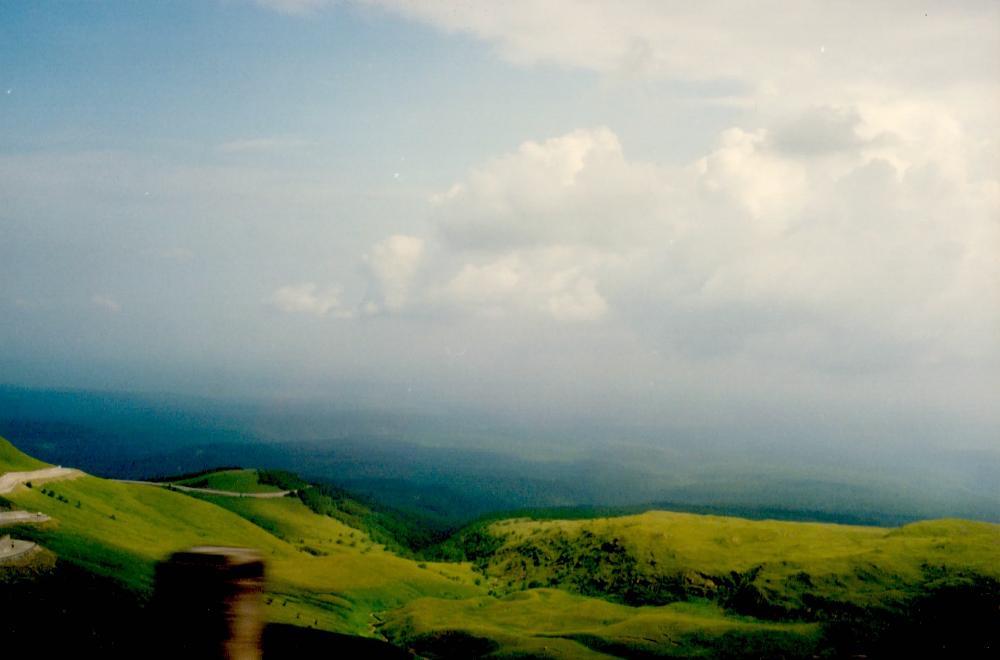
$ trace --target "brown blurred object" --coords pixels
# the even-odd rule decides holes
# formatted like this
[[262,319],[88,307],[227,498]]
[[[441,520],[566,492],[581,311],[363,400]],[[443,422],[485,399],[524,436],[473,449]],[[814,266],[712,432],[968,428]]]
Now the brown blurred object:
[[201,546],[173,554],[156,568],[154,602],[158,632],[151,641],[150,656],[188,659],[223,660],[260,660],[263,627],[262,596],[264,585],[265,563],[257,551],[244,548]]

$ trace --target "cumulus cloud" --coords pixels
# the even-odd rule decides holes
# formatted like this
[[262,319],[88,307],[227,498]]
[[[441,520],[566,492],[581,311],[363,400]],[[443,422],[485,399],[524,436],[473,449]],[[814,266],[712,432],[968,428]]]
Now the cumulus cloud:
[[[939,107],[818,108],[790,124],[725,130],[709,153],[680,168],[628,159],[617,136],[609,128],[583,129],[540,142],[528,141],[511,153],[488,161],[432,199],[431,232],[426,238],[390,237],[367,258],[381,283],[387,311],[400,308],[405,299],[491,317],[534,315],[564,321],[597,321],[618,309],[620,317],[641,326],[652,317],[659,340],[685,347],[714,345],[732,351],[770,352],[785,345],[787,358],[810,362],[822,351],[835,351],[840,361],[866,361],[889,348],[901,360],[948,355],[995,355],[990,338],[1000,325],[997,313],[975,301],[998,299],[1000,267],[990,256],[1000,244],[998,180],[974,174],[965,165],[978,148]],[[436,256],[416,285],[413,264],[430,242]]]
[[779,150],[796,155],[826,155],[854,151],[878,140],[881,136],[869,138],[862,137],[858,132],[863,126],[862,118],[856,109],[821,106],[807,109],[792,119],[777,127],[770,136],[771,145]]
[[[495,318],[532,315],[564,321],[620,320],[642,335],[680,350],[773,353],[811,365],[895,361],[998,358],[996,338],[1000,325],[1000,190],[996,111],[1000,93],[994,63],[1000,56],[1000,4],[895,2],[860,5],[812,0],[797,4],[724,1],[706,4],[529,0],[489,4],[426,0],[358,0],[348,4],[369,6],[493,45],[502,58],[517,64],[577,68],[613,78],[620,75],[691,81],[739,94],[724,100],[748,109],[699,156],[683,166],[632,159],[612,127],[587,128],[524,143],[512,151],[481,163],[431,199],[428,231],[409,236],[421,246],[416,259],[381,243],[367,258],[376,292],[372,307],[387,313],[421,305]],[[328,3],[272,0],[285,12],[315,10]]]
[[784,220],[801,205],[807,192],[805,164],[785,158],[765,148],[766,132],[762,130],[749,132],[736,127],[723,131],[716,149],[695,164],[702,187],[711,195],[730,198],[745,209],[754,219],[758,228],[780,231],[784,228]]
[[374,290],[364,311],[392,313],[416,306],[495,318],[533,316],[571,322],[595,321],[605,316],[609,308],[598,283],[598,277],[618,256],[618,249],[632,249],[650,211],[645,202],[658,200],[649,191],[654,181],[650,167],[626,163],[617,136],[607,128],[577,131],[541,142],[527,141],[513,153],[498,157],[471,171],[466,178],[431,199],[431,230],[427,236],[393,235],[375,245],[364,258],[371,275]]
[[595,321],[604,316],[608,310],[607,302],[599,291],[590,267],[588,256],[574,249],[565,247],[534,250],[518,250],[483,260],[467,262],[436,292],[440,300],[483,316],[500,318],[513,314],[543,315],[559,321]]
[[370,301],[366,311],[372,312],[382,310],[395,311],[404,307],[409,301],[409,295],[413,279],[419,268],[424,254],[424,240],[417,237],[397,234],[392,235],[375,245],[365,259],[375,282],[377,293],[377,300]]
[[607,127],[578,131],[540,142],[526,141],[513,153],[497,158],[475,169],[444,193],[433,197],[435,226],[445,242],[457,248],[496,249],[520,246],[563,244],[606,245],[633,241],[635,232],[642,229],[653,209],[648,204],[657,200],[652,192],[662,183],[652,165],[626,162],[618,137]]
[[324,291],[319,289],[318,285],[312,281],[282,287],[276,290],[269,299],[270,304],[283,312],[307,314],[317,316],[326,316],[331,314],[342,318],[349,317],[352,313],[341,305],[341,294],[339,288],[331,288]]

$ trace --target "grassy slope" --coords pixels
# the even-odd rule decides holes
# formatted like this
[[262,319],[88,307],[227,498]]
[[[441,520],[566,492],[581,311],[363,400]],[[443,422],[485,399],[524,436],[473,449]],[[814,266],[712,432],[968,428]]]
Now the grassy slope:
[[[217,498],[222,503],[240,509],[262,524],[255,524],[216,504],[155,487],[125,484],[89,477],[45,485],[46,490],[66,499],[66,503],[35,489],[22,488],[8,496],[17,506],[50,514],[55,521],[44,525],[13,528],[18,537],[35,539],[60,557],[100,575],[111,576],[146,594],[151,588],[155,562],[174,551],[203,544],[257,547],[269,564],[269,590],[267,616],[272,621],[310,625],[340,632],[371,635],[370,612],[400,605],[409,599],[425,596],[452,597],[477,595],[483,592],[472,584],[474,577],[468,566],[419,567],[416,562],[398,558],[371,544],[363,534],[326,517],[316,516],[295,499],[262,500]],[[282,539],[266,530],[270,528],[282,535]]]
[[719,608],[707,603],[681,603],[660,607],[635,608],[552,589],[532,589],[497,599],[490,597],[457,601],[420,599],[388,614],[382,629],[391,641],[411,647],[422,653],[449,655],[456,643],[502,655],[528,654],[533,656],[575,658],[605,657],[611,655],[672,654],[678,656],[704,655],[711,650],[715,654],[729,646],[766,645],[773,656],[778,649],[798,655],[811,653],[817,643],[819,624],[771,623],[725,615]]
[[226,491],[248,493],[257,493],[278,492],[278,488],[271,485],[259,483],[257,470],[247,469],[225,470],[174,482],[180,485]]
[[[484,589],[473,584],[477,577],[469,564],[417,562],[399,557],[372,541],[364,533],[330,517],[317,515],[295,498],[261,499],[198,496],[202,499],[234,512],[273,534],[299,551],[295,556],[275,558],[271,564],[271,589],[283,597],[301,597],[329,602],[347,626],[330,628],[340,631],[370,634],[370,614],[397,607],[413,599],[428,596],[449,599],[483,595]],[[270,604],[272,621],[296,623],[279,610],[280,603],[276,600]]]
[[[421,581],[412,576],[413,563],[392,555],[359,532],[330,517],[315,515],[297,499],[263,500],[217,497],[203,497],[252,521],[290,543],[313,553],[328,553],[329,565],[322,577],[280,560],[274,562],[274,576],[284,576],[293,594],[299,579],[309,581],[319,594],[331,588],[355,606],[355,612],[384,612],[385,624],[381,629],[392,641],[424,650],[463,654],[462,640],[481,640],[499,653],[540,653],[565,658],[602,657],[601,650],[616,652],[652,651],[665,646],[699,652],[725,644],[766,639],[770,647],[811,650],[819,627],[814,624],[774,624],[725,615],[716,605],[679,604],[661,608],[633,608],[553,590],[535,590],[519,593],[500,600],[486,596],[473,586],[476,577],[467,564],[423,563]],[[421,582],[425,579],[447,578],[454,587],[436,597],[419,597],[429,591]],[[270,620],[296,622],[282,619],[277,600],[271,604]],[[283,584],[272,581],[272,588],[282,594]]]
[[394,642],[422,650],[450,654],[476,653],[486,648],[504,653],[546,654],[566,658],[603,657],[602,649],[619,653],[668,647],[702,651],[738,638],[741,643],[766,637],[771,646],[812,649],[818,627],[814,624],[775,624],[725,616],[717,606],[682,604],[661,608],[633,608],[553,590],[532,590],[498,600],[473,587],[476,577],[467,564],[422,563],[425,578],[446,577],[454,586],[445,597],[420,597],[429,590],[413,578],[412,562],[396,557],[370,541],[360,532],[326,516],[316,516],[296,499],[262,500],[216,497],[201,497],[237,513],[292,544],[313,553],[329,553],[330,566],[320,579],[312,570],[303,575],[297,565],[274,561],[272,588],[279,596],[269,607],[271,621],[300,622],[284,617],[279,605],[288,594],[295,594],[300,580],[309,580],[318,594],[329,588],[355,606],[354,612],[379,612],[386,620],[381,630]]
[[48,467],[48,464],[33,458],[23,453],[2,437],[0,437],[0,474],[13,471],[26,471],[39,469]]
[[[375,635],[373,613],[385,618],[381,630],[390,640],[429,655],[527,654],[574,658],[613,655],[714,655],[766,654],[807,655],[826,649],[825,630],[802,610],[807,595],[862,608],[901,602],[927,585],[929,571],[939,578],[973,573],[1000,578],[1000,526],[951,520],[924,522],[897,529],[760,521],[660,512],[625,517],[569,521],[507,520],[485,527],[495,543],[477,559],[485,574],[479,577],[467,563],[417,563],[392,554],[360,532],[331,517],[313,513],[297,499],[193,497],[157,488],[122,484],[89,477],[44,485],[67,501],[24,487],[9,496],[20,506],[50,514],[56,521],[40,527],[22,526],[16,534],[37,539],[67,561],[149,592],[154,563],[173,551],[201,543],[258,547],[269,561],[267,620],[359,634]],[[623,575],[637,581],[663,579],[684,589],[686,601],[654,606],[629,607],[614,577]],[[721,597],[740,585],[790,616],[769,621],[740,615],[740,606]],[[0,442],[0,459],[23,470],[37,467],[27,457]],[[554,585],[563,589],[525,588],[532,585]],[[502,597],[486,596],[487,587]],[[751,610],[762,603],[750,598]]]
[[[581,578],[614,578],[606,572],[621,568],[604,562],[607,551],[600,548],[610,541],[635,560],[633,568],[637,575],[677,582],[686,592],[709,596],[717,595],[734,573],[744,576],[775,606],[801,610],[804,593],[867,607],[896,599],[903,593],[916,589],[925,578],[927,566],[952,571],[972,571],[1000,579],[1000,525],[953,520],[926,521],[892,529],[811,523],[790,523],[664,512],[650,512],[640,515],[584,521],[504,521],[490,525],[489,531],[503,540],[503,546],[490,557],[485,570],[499,589],[517,588],[533,582],[543,585],[582,586]],[[587,562],[586,547],[596,547],[596,564]],[[560,556],[567,551],[572,564],[560,563]]]
[[[771,656],[850,655],[874,650],[886,652],[905,643],[945,651],[945,644],[966,643],[971,654],[992,643],[1000,598],[1000,525],[951,520],[928,521],[894,529],[764,521],[652,511],[642,515],[577,521],[534,521],[522,519],[495,522],[484,528],[494,542],[476,541],[477,562],[491,591],[501,597],[447,602],[423,598],[387,615],[384,632],[392,641],[445,657],[454,646],[502,655],[522,653],[578,658],[598,652],[630,656]],[[626,606],[623,602],[650,597],[660,606]],[[636,589],[636,585],[664,585],[664,591]],[[928,599],[950,594],[953,601]]]

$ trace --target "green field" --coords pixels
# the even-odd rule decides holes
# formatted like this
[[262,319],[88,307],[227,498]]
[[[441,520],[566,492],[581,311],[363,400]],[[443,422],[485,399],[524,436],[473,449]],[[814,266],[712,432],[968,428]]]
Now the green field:
[[[361,635],[372,635],[370,612],[396,607],[413,598],[428,596],[455,598],[482,594],[469,564],[422,564],[395,556],[369,540],[366,534],[326,516],[316,515],[295,498],[267,499],[220,497],[200,499],[159,487],[121,483],[88,477],[27,488],[23,487],[6,496],[16,507],[46,513],[54,520],[41,526],[26,525],[9,528],[16,537],[35,540],[62,559],[98,575],[112,578],[145,595],[152,590],[155,563],[173,552],[197,545],[239,546],[257,548],[269,562],[268,620],[293,623]],[[12,451],[9,465],[24,465]]]
[[[469,563],[418,562],[399,557],[374,542],[364,533],[328,516],[317,515],[295,498],[263,499],[198,496],[203,499],[235,513],[266,530],[297,552],[293,555],[274,557],[271,562],[271,589],[281,597],[315,599],[328,603],[335,617],[328,619],[328,629],[371,636],[371,614],[396,607],[415,598],[430,596],[441,598],[463,598],[484,594],[484,589],[475,585],[477,577]],[[271,609],[272,621],[295,622],[275,600]]]
[[0,474],[16,471],[26,471],[40,469],[49,465],[25,454],[19,450],[7,440],[0,436]]
[[224,491],[246,493],[262,493],[277,492],[281,489],[273,485],[260,483],[258,470],[249,469],[234,469],[232,470],[224,470],[173,482],[180,485]]
[[501,655],[519,653],[557,657],[584,657],[596,653],[640,657],[832,656],[889,653],[891,649],[962,649],[969,657],[996,643],[1000,610],[1000,526],[956,520],[927,521],[893,529],[766,521],[654,511],[639,515],[574,521],[515,519],[474,526],[451,538],[437,553],[472,559],[490,591],[488,598],[447,603],[424,598],[387,615],[385,629],[388,638],[437,656],[453,645]]
[[882,605],[923,584],[929,572],[971,572],[1000,579],[1000,525],[954,520],[920,522],[893,529],[825,524],[753,521],[736,518],[655,511],[640,515],[592,520],[562,521],[507,520],[491,524],[486,531],[500,542],[499,547],[479,562],[497,590],[507,592],[531,586],[556,586],[587,594],[602,594],[631,604],[660,604],[691,596],[748,601],[731,606],[750,614],[791,615],[807,607],[805,600],[824,598],[861,606]]
[[820,629],[818,624],[800,623],[772,623],[728,616],[720,609],[708,603],[680,603],[659,607],[631,607],[570,594],[557,589],[535,589],[516,593],[499,599],[490,597],[451,602],[428,599],[418,600],[388,614],[383,629],[389,639],[430,655],[460,655],[455,646],[487,653],[576,658],[665,654],[668,649],[673,655],[683,657],[708,653],[716,655],[741,646],[797,656],[812,653],[817,647]]
[[481,593],[472,583],[475,578],[469,566],[450,564],[420,568],[415,562],[397,557],[370,542],[362,531],[351,529],[328,517],[316,516],[296,499],[261,500],[219,497],[224,505],[242,508],[259,525],[212,503],[156,487],[118,483],[88,477],[49,484],[45,488],[21,489],[7,498],[22,508],[52,515],[54,521],[40,527],[21,526],[18,536],[33,539],[63,558],[93,572],[125,582],[131,588],[147,593],[151,590],[155,563],[173,552],[197,545],[257,547],[268,561],[269,575],[268,619],[277,622],[299,622],[331,630],[362,635],[369,634],[369,612],[399,605],[408,599],[423,596],[458,597]]
[[[575,520],[509,519],[469,526],[415,560],[398,556],[364,530],[367,523],[384,536],[394,527],[386,510],[374,517],[365,505],[309,488],[299,497],[265,499],[186,494],[162,488],[85,477],[17,489],[6,497],[14,506],[51,515],[51,523],[12,527],[15,536],[38,541],[68,567],[75,585],[89,575],[134,594],[139,604],[152,592],[155,562],[193,545],[231,545],[258,548],[268,563],[267,621],[385,639],[427,657],[834,657],[856,654],[877,656],[908,649],[972,656],[996,644],[1000,621],[1000,525],[941,519],[892,528],[766,521],[654,511],[638,515]],[[195,477],[223,491],[260,486],[256,470],[227,470]],[[42,466],[0,440],[0,472]]]

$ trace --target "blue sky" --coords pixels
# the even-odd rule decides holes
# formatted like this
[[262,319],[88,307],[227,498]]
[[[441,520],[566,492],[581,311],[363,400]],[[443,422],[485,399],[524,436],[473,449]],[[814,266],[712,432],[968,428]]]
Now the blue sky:
[[1000,429],[991,394],[1000,386],[1000,176],[998,172],[1000,21],[993,3],[911,3],[782,5],[546,2],[464,3],[437,1],[221,0],[217,2],[6,2],[0,9],[0,315],[0,383],[231,395],[360,398],[374,406],[463,406],[495,412],[587,415],[663,425],[762,424],[776,416],[831,420],[854,415],[890,432],[925,418],[930,441],[990,445]]
[[[242,3],[40,3],[5,4],[3,27],[4,87],[11,92],[3,107],[2,139],[10,148],[149,149],[157,153],[204,148],[257,135],[277,135],[324,143],[323,162],[362,157],[391,159],[401,153],[423,154],[433,147],[435,157],[420,165],[459,171],[475,164],[485,153],[497,153],[529,137],[541,138],[569,127],[603,125],[614,119],[641,132],[635,148],[641,151],[664,140],[650,124],[681,114],[673,100],[698,93],[725,93],[731,82],[696,85],[674,81],[648,81],[638,89],[617,85],[610,89],[592,73],[555,66],[511,67],[478,42],[464,36],[445,37],[430,27],[344,6],[304,17],[264,11]],[[701,108],[685,113],[692,126],[712,121]],[[723,128],[731,111],[718,118],[704,130]],[[675,134],[666,146],[687,145]],[[661,148],[658,155],[669,157],[674,151]]]

